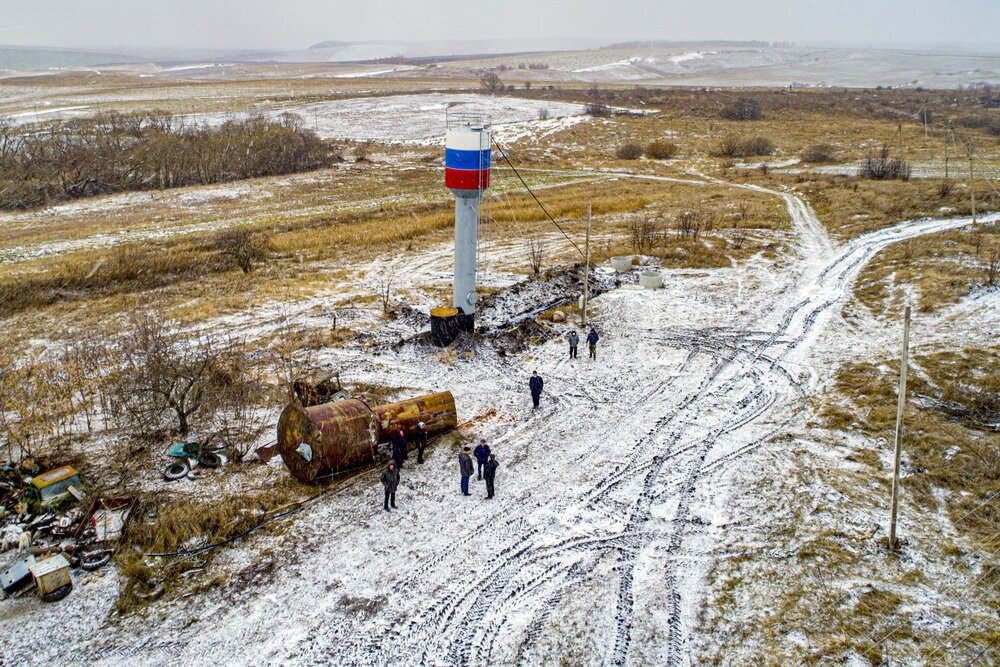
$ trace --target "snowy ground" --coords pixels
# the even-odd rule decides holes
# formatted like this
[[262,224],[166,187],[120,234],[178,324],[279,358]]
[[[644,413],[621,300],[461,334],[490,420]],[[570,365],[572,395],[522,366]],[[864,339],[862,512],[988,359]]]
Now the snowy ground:
[[[251,583],[151,608],[147,623],[106,623],[118,582],[112,571],[79,580],[80,589],[59,606],[60,614],[30,597],[0,605],[0,640],[5,661],[38,663],[64,660],[68,652],[97,664],[307,662],[341,664],[550,664],[560,660],[593,664],[681,664],[690,653],[706,573],[734,512],[728,504],[735,472],[747,475],[742,458],[803,419],[803,399],[819,382],[811,355],[816,341],[847,296],[859,271],[878,250],[906,238],[967,225],[968,219],[922,220],[905,223],[834,246],[805,203],[791,194],[773,192],[786,200],[800,251],[779,270],[761,258],[724,270],[667,272],[664,290],[646,291],[627,285],[596,298],[592,317],[603,335],[596,361],[567,359],[563,342],[555,340],[516,356],[500,356],[484,345],[472,355],[450,355],[414,345],[374,355],[363,347],[323,351],[323,364],[351,368],[355,379],[455,394],[461,421],[479,416],[468,435],[487,438],[500,462],[497,499],[485,502],[480,484],[470,498],[459,496],[455,452],[435,446],[425,466],[406,464],[396,512],[383,513],[375,477],[365,475],[296,516],[279,535],[254,537],[224,553],[231,576]],[[361,276],[391,269],[420,304],[422,287],[447,281],[447,247],[356,268]],[[511,246],[495,248],[493,284],[501,287],[518,279],[501,266],[522,249]],[[536,368],[547,382],[541,409],[531,410],[526,377]],[[26,627],[45,628],[46,642],[20,630]],[[270,559],[277,566],[264,577],[259,571]]]

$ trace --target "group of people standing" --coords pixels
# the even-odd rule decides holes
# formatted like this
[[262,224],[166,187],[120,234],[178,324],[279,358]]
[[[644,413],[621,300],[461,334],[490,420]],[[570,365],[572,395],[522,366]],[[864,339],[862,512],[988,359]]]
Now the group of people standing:
[[[533,404],[533,408],[538,408],[540,403],[540,399],[544,384],[544,381],[537,371],[534,371],[529,379],[529,389]],[[596,353],[597,343],[600,337],[594,328],[592,328],[586,338],[589,349],[589,358],[596,360]],[[567,340],[569,344],[569,353],[570,359],[576,359],[579,340],[579,334],[573,329],[567,336]]]
[[[487,494],[484,499],[492,499],[494,495],[494,483],[499,463],[484,440],[480,441],[474,451],[465,446],[458,457],[460,476],[460,488],[463,495],[470,496],[469,481],[474,471],[472,460],[474,456],[478,467],[477,478],[485,481]],[[392,435],[392,459],[382,473],[380,479],[384,489],[384,500],[383,507],[386,512],[396,508],[395,498],[400,479],[400,472],[407,457],[408,443],[404,430],[400,429]],[[427,442],[427,430],[424,422],[419,422],[412,436],[412,441],[417,447],[417,463],[422,465],[424,452]]]
[[[484,499],[493,499],[495,490],[494,486],[496,473],[499,463],[484,439],[473,449],[465,446],[458,456],[461,494],[467,496],[473,495],[469,492],[469,481],[475,471],[478,480],[485,480],[487,494]],[[400,479],[400,472],[407,457],[408,443],[404,430],[400,429],[392,435],[392,460],[381,474],[381,482],[384,488],[384,501],[383,506],[385,511],[396,508],[395,495]],[[417,463],[422,465],[424,452],[427,442],[427,430],[424,423],[420,421],[411,438],[417,449]],[[537,371],[533,371],[528,383],[534,408],[538,408],[544,383]],[[600,337],[596,330],[592,327],[586,338],[589,349],[589,358],[596,360],[596,347]],[[570,358],[577,358],[579,335],[574,329],[567,336]],[[477,463],[474,471],[473,457]]]

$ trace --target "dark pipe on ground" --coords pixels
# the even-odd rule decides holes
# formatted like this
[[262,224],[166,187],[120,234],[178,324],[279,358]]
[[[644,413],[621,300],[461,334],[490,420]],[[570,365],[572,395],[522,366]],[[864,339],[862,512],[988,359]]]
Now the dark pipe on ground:
[[392,433],[401,428],[410,437],[418,422],[424,422],[430,436],[452,430],[458,423],[453,395],[449,392],[442,392],[382,406],[373,410],[360,400],[352,399],[308,407],[303,407],[296,403],[288,405],[282,413],[277,426],[278,450],[286,466],[297,480],[307,483],[324,473],[339,471],[373,463],[379,459],[378,443],[388,441]]

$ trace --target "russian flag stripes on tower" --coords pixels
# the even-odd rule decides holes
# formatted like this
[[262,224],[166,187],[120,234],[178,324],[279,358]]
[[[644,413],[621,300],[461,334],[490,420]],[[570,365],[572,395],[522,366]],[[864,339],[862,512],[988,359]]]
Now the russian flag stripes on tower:
[[491,156],[489,130],[467,129],[449,130],[446,134],[445,180],[445,187],[460,190],[482,190],[489,187]]

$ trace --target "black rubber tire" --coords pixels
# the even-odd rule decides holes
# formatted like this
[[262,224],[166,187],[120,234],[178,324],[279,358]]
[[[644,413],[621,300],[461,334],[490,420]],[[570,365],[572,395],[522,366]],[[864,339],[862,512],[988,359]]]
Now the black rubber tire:
[[94,571],[106,565],[111,561],[113,554],[113,550],[102,550],[92,552],[85,554],[80,557],[80,568],[86,571]]
[[73,587],[73,583],[68,583],[50,592],[40,596],[44,602],[56,602],[66,597],[71,591]]
[[178,462],[168,465],[163,474],[164,478],[169,481],[172,481],[180,479],[186,476],[190,471],[190,465],[186,462]]
[[212,452],[202,452],[198,457],[198,464],[208,468],[218,468],[223,464],[220,456]]

